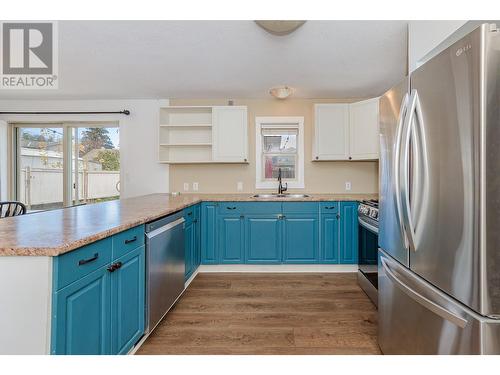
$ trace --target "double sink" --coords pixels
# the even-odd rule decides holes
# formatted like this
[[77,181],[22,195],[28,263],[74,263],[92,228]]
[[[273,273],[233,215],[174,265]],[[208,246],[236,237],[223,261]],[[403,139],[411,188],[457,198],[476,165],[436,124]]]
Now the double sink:
[[270,193],[268,194],[256,194],[251,197],[254,198],[261,199],[280,198],[295,199],[306,198],[310,196],[306,194],[284,194]]

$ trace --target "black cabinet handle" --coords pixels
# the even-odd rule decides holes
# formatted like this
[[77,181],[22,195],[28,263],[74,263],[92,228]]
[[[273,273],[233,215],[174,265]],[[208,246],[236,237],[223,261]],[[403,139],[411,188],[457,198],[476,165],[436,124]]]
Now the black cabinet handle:
[[84,265],[88,263],[92,262],[98,259],[99,255],[98,253],[95,253],[93,257],[92,258],[79,260],[78,265]]
[[134,236],[134,237],[130,239],[126,239],[125,242],[125,244],[129,244],[133,242],[137,241],[137,236]]
[[325,209],[335,209],[335,206],[329,206],[331,207],[326,206]]
[[191,216],[193,212],[188,212],[188,214],[186,215]]
[[225,207],[229,210],[234,210],[238,207],[233,207],[235,206],[231,207]]
[[123,263],[119,261],[119,262],[114,263],[110,265],[107,269],[109,272],[113,272],[122,267]]
[[110,272],[114,272],[116,269],[114,264],[113,264],[111,265],[106,269]]
[[340,215],[338,213],[336,216],[337,219],[340,219]]

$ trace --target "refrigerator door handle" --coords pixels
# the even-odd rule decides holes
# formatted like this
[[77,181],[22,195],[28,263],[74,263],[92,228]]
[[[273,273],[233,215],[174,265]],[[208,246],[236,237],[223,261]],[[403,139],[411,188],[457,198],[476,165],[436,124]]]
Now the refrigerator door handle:
[[[401,196],[403,216],[410,249],[414,252],[418,250],[419,237],[417,232],[416,223],[418,223],[421,215],[424,213],[427,206],[429,187],[428,166],[428,162],[422,110],[417,90],[413,89],[411,92],[409,107],[405,123],[403,127],[402,142],[403,158],[400,178],[403,182],[401,192]],[[412,144],[416,153],[411,176],[409,168],[410,164],[410,143],[413,137],[414,142]],[[416,188],[412,195],[412,199],[414,203],[415,212],[412,212],[410,201],[410,184],[416,182]]]
[[424,120],[420,101],[418,91],[415,90],[415,99],[414,120],[412,124],[414,156],[414,162],[412,162],[411,182],[411,186],[414,187],[411,194],[412,205],[410,205],[409,195],[405,203],[408,208],[407,210],[409,217],[409,228],[414,238],[415,250],[418,250],[421,237],[421,225],[422,217],[425,216],[428,205],[430,178],[429,180],[428,155],[426,145]]
[[388,264],[388,262],[384,257],[380,257],[380,261],[387,276],[398,288],[415,301],[429,310],[458,326],[464,328],[467,324],[467,320],[456,314],[444,308],[411,288],[398,278],[395,273],[393,273]]
[[401,140],[403,132],[404,121],[407,114],[407,110],[409,97],[408,93],[405,93],[401,103],[398,120],[396,128],[397,129],[395,143],[393,172],[395,192],[396,208],[400,230],[405,243],[405,247],[408,247],[408,239],[407,237],[402,214],[401,189],[400,179],[401,159]]
[[417,91],[412,89],[406,116],[402,127],[401,144],[401,149],[402,159],[399,166],[398,176],[400,183],[400,189],[399,193],[402,211],[403,224],[410,250],[416,251],[414,231],[414,228],[410,211],[409,190],[409,182],[410,144],[417,98]]

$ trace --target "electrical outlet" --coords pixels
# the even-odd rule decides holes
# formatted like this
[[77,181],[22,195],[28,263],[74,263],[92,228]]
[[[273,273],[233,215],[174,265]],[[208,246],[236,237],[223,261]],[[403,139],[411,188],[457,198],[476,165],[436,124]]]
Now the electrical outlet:
[[192,187],[193,191],[198,191],[199,187],[199,183],[197,182],[193,182]]
[[346,191],[350,191],[352,186],[351,187],[351,183],[350,181],[346,181],[345,184],[345,189]]
[[185,182],[183,185],[184,191],[189,191],[189,183]]
[[241,191],[239,192],[243,191],[243,182],[239,181],[241,182],[237,182],[237,191]]

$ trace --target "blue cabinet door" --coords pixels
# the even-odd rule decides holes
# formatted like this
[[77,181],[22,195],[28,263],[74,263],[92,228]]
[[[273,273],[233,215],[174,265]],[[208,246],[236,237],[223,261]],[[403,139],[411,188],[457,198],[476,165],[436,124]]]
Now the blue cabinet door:
[[275,263],[281,263],[282,259],[282,220],[276,215],[250,215],[245,217],[245,261],[250,264]]
[[216,238],[217,240],[217,233],[216,229],[217,223],[217,207],[216,203],[210,202],[203,202],[201,206],[201,257],[202,255],[201,264],[215,264],[219,263],[219,258],[218,256]]
[[320,262],[323,263],[335,264],[339,263],[339,231],[340,223],[339,221],[340,215],[334,214],[322,214],[321,219],[321,239]]
[[53,306],[51,352],[55,354],[83,355],[111,354],[111,324],[110,294],[111,290],[110,273],[105,266],[78,280],[54,293]]
[[309,263],[317,263],[319,260],[319,215],[317,214],[285,214],[283,221],[283,263],[298,263],[302,264]]
[[193,271],[197,269],[201,263],[201,217],[200,204],[195,205],[195,218],[194,222],[195,228],[195,247],[194,252],[195,250],[194,261],[194,267]]
[[112,354],[126,354],[137,342],[144,333],[144,322],[145,318],[144,314],[145,300],[145,254],[144,245],[130,252],[113,262],[113,264],[119,264],[122,266],[111,273],[111,350]]
[[196,228],[195,223],[191,222],[186,225],[184,230],[185,246],[185,280],[189,279],[194,270],[195,266],[195,259],[196,233]]
[[220,216],[217,228],[218,234],[218,243],[221,263],[229,264],[234,263],[242,263],[244,260],[244,225],[243,216],[237,215],[232,215],[230,216]]
[[357,264],[358,258],[358,229],[357,214],[358,202],[340,202],[340,257],[339,262],[342,264]]

